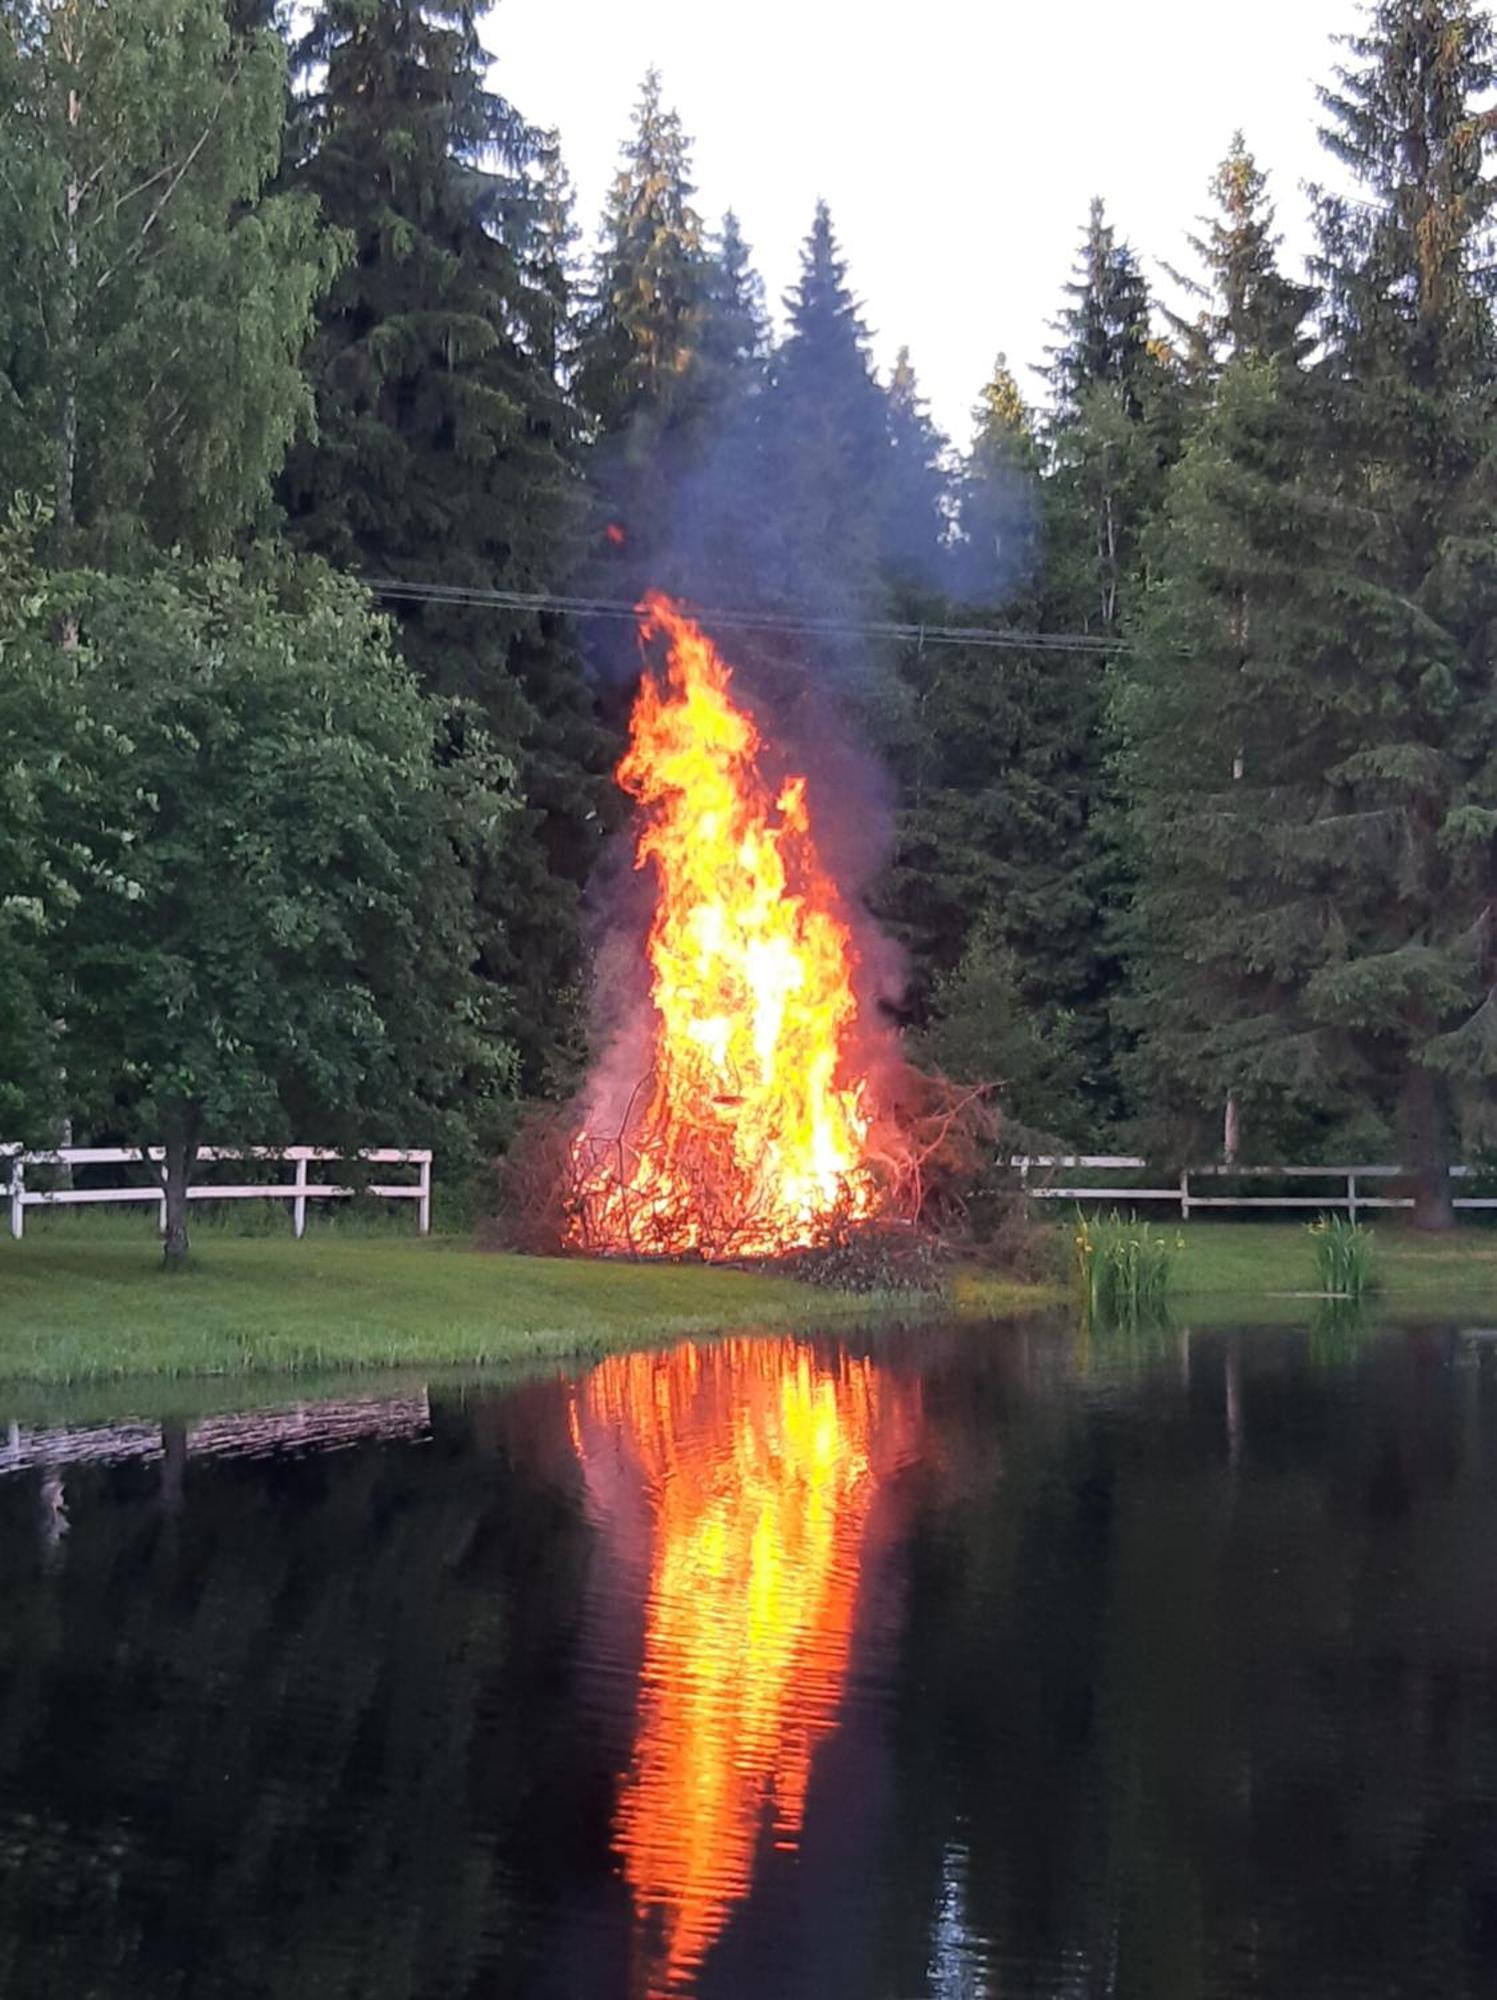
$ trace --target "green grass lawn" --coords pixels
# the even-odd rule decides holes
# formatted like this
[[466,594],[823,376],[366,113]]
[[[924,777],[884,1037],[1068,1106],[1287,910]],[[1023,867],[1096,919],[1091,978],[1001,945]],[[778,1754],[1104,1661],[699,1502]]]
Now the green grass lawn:
[[[1300,1223],[1229,1223],[1193,1221],[1185,1226],[1163,1224],[1166,1235],[1182,1236],[1185,1244],[1171,1294],[1182,1301],[1204,1298],[1250,1300],[1317,1291],[1316,1265],[1307,1228]],[[1389,1304],[1417,1308],[1464,1310],[1485,1304],[1497,1312],[1497,1230],[1466,1225],[1447,1237],[1420,1236],[1402,1226],[1374,1224],[1375,1258],[1379,1298]]]
[[197,1231],[191,1268],[168,1277],[148,1236],[72,1228],[36,1231],[20,1244],[0,1243],[0,1380],[63,1382],[135,1374],[182,1375],[349,1368],[506,1363],[586,1356],[695,1332],[817,1323],[869,1310],[869,1302],[784,1280],[700,1267],[668,1267],[537,1259],[477,1251],[460,1240],[319,1232],[304,1241]]
[[[1171,1242],[1184,1244],[1172,1272],[1169,1300],[1177,1314],[1199,1317],[1290,1320],[1305,1315],[1319,1284],[1308,1228],[1303,1223],[1163,1221],[1154,1218],[1150,1224]],[[1447,1237],[1423,1237],[1395,1224],[1374,1225],[1377,1290],[1370,1304],[1376,1311],[1406,1316],[1419,1313],[1466,1315],[1486,1308],[1497,1322],[1497,1229],[1467,1225]],[[960,1272],[953,1291],[957,1309],[969,1314],[1010,1312],[1037,1296],[979,1271]],[[1051,1225],[1056,1283],[1045,1298],[1070,1299],[1072,1218]]]

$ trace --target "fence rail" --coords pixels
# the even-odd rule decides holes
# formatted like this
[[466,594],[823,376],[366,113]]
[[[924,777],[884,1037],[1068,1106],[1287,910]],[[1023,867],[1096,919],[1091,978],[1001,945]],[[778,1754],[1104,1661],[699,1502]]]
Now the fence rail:
[[[1077,1186],[1035,1185],[1033,1175],[1044,1172],[1148,1173],[1151,1162],[1133,1156],[1029,1156],[1012,1160],[1030,1197],[1039,1200],[1159,1202],[1178,1206],[1182,1219],[1188,1220],[1194,1211],[1216,1209],[1345,1209],[1353,1222],[1363,1210],[1412,1209],[1413,1198],[1369,1193],[1362,1184],[1410,1179],[1410,1170],[1396,1166],[1240,1166],[1212,1165],[1182,1170],[1177,1180],[1167,1187]],[[1195,1191],[1191,1184],[1214,1179],[1241,1181],[1321,1181],[1344,1184],[1344,1191],[1314,1195],[1207,1194]],[[1457,1211],[1497,1211],[1497,1198],[1456,1198],[1452,1204]],[[1476,1179],[1478,1170],[1465,1165],[1451,1168],[1453,1181]]]
[[[415,1201],[419,1234],[430,1233],[433,1152],[428,1149],[375,1149],[351,1153],[305,1145],[280,1148],[200,1148],[198,1163],[255,1162],[293,1167],[290,1181],[192,1185],[188,1191],[190,1201],[272,1200],[290,1203],[294,1236],[304,1235],[308,1200],[346,1199],[362,1191],[383,1199]],[[94,1188],[37,1189],[26,1186],[26,1168],[157,1164],[165,1158],[163,1148],[65,1147],[38,1152],[0,1146],[0,1174],[6,1185],[11,1237],[22,1239],[27,1208],[108,1204],[157,1203],[161,1228],[165,1228],[165,1194],[162,1185]],[[367,1165],[407,1165],[419,1169],[416,1181],[372,1183],[362,1190],[326,1180],[311,1181],[309,1164],[355,1160]]]

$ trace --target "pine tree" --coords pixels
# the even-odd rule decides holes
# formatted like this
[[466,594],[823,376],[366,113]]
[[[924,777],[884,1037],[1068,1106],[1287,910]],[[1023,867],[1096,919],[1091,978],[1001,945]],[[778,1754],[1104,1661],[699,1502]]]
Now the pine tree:
[[[1324,354],[1302,398],[1280,362],[1246,362],[1223,388],[1217,433],[1191,455],[1206,506],[1181,493],[1173,510],[1183,554],[1161,610],[1181,633],[1203,625],[1201,659],[1185,690],[1155,650],[1132,723],[1152,918],[1175,944],[1194,1003],[1178,1038],[1200,1084],[1292,1095],[1331,1114],[1358,1103],[1384,1115],[1416,1173],[1416,1221],[1435,1228],[1451,1220],[1448,1163],[1458,1109],[1473,1136],[1491,1119],[1497,1061],[1497,709],[1487,647],[1497,608],[1490,218],[1497,190],[1488,171],[1485,103],[1496,79],[1489,22],[1463,0],[1379,0],[1326,101],[1328,147],[1357,174],[1357,200],[1320,200]],[[1232,635],[1233,579],[1255,570],[1249,625]],[[1214,757],[1186,759],[1192,715]]]
[[[292,533],[299,543],[364,576],[453,589],[543,593],[556,585],[578,514],[579,490],[569,460],[572,419],[559,382],[565,244],[554,148],[487,86],[474,6],[324,0],[299,51],[311,93],[306,154],[296,176],[354,243],[354,255],[325,306],[310,362],[317,396],[318,442],[295,453],[283,484]],[[475,699],[519,770],[526,811],[496,878],[483,884],[491,921],[484,970],[511,994],[510,1031],[522,1052],[528,1089],[555,1082],[576,1045],[582,953],[579,895],[595,851],[605,758],[568,628],[553,613],[397,597],[402,651],[431,690]]]

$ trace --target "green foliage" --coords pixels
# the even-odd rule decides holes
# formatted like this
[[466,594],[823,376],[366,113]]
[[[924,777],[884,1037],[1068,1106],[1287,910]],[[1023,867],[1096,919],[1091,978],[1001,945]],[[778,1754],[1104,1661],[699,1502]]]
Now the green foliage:
[[72,829],[82,810],[89,783],[75,744],[75,719],[54,648],[38,648],[28,642],[28,632],[44,600],[42,581],[31,559],[31,546],[42,524],[17,513],[0,524],[0,1139],[41,1144],[52,1138],[51,1119],[61,1111],[55,1047],[56,983],[51,971],[47,944],[71,899]]
[[893,582],[928,587],[941,581],[946,549],[944,440],[929,416],[908,347],[900,347],[888,386],[886,417],[888,440],[884,480],[882,569]]
[[[84,774],[72,797],[54,917],[42,942],[70,1108],[132,1141],[252,1143],[317,1133],[342,1144],[373,1136],[456,1142],[452,1108],[462,1102],[474,1129],[513,1082],[513,1059],[474,974],[473,871],[499,839],[510,775],[469,712],[423,701],[357,587],[306,568],[251,573],[227,561],[203,568],[177,564],[137,581],[84,573],[48,578],[11,644],[51,681]],[[80,644],[60,650],[50,636],[60,618],[76,622]]]
[[[660,73],[648,70],[605,213],[589,311],[584,326],[577,381],[578,398],[603,436],[624,438],[627,455],[643,473],[645,459],[667,451],[679,432],[691,425],[704,390],[702,345],[707,306],[708,262],[701,219],[693,204],[689,145],[678,114],[664,104]],[[639,533],[646,524],[637,518],[628,524]]]
[[1489,816],[1497,805],[1497,699],[1485,653],[1497,592],[1491,548],[1494,400],[1488,217],[1497,194],[1484,162],[1484,103],[1494,75],[1488,24],[1458,0],[1387,0],[1328,97],[1329,145],[1359,176],[1359,200],[1320,202],[1323,359],[1306,368],[1292,339],[1265,353],[1243,345],[1224,368],[1211,411],[1175,473],[1152,563],[1158,582],[1139,613],[1140,662],[1120,698],[1136,847],[1143,866],[1137,943],[1145,1065],[1202,1104],[1231,1090],[1268,1107],[1283,1098],[1332,1118],[1362,1107],[1401,1125],[1401,1147],[1418,1171],[1418,1218],[1449,1224],[1447,1163],[1458,1106],[1474,1139],[1491,1113],[1497,1064]]
[[[282,486],[295,542],[358,574],[472,590],[546,592],[561,581],[581,519],[582,497],[573,462],[575,420],[558,375],[571,356],[570,202],[554,139],[531,128],[508,102],[487,89],[475,9],[327,0],[314,14],[298,60],[308,86],[302,154],[291,177],[349,237],[354,252],[322,308],[308,363],[317,403],[318,436],[293,453]],[[580,901],[605,822],[609,755],[569,626],[552,614],[478,604],[398,600],[400,648],[428,690],[476,702],[518,772],[524,810],[478,882],[487,919],[480,957],[531,1091],[564,1085],[576,1060],[584,963]]]
[[1125,1219],[1116,1212],[1107,1217],[1078,1214],[1073,1237],[1076,1279],[1087,1316],[1105,1323],[1126,1323],[1160,1317],[1166,1309],[1178,1258],[1186,1246],[1181,1235],[1172,1240],[1143,1219]]
[[[1356,1131],[1417,1165],[1419,1220],[1448,1221],[1448,1153],[1497,1137],[1497,699],[1488,658],[1497,612],[1497,349],[1493,335],[1492,29],[1470,0],[1375,0],[1325,98],[1328,147],[1353,180],[1346,197],[1319,195],[1314,290],[1283,274],[1267,179],[1239,134],[1214,178],[1180,312],[1157,315],[1139,257],[1095,202],[1050,350],[1051,411],[1037,423],[1002,357],[980,395],[970,450],[957,459],[932,423],[906,350],[884,386],[826,204],[818,205],[778,342],[736,217],[711,234],[696,209],[689,140],[655,73],[647,75],[590,266],[581,259],[559,144],[489,87],[482,6],[327,0],[299,13],[254,0],[16,0],[0,28],[0,506],[25,495],[25,531],[0,537],[0,1128],[40,1137],[88,1085],[98,1117],[159,1113],[174,1056],[152,1042],[144,969],[119,985],[119,1033],[143,1037],[138,1069],[106,1078],[91,1055],[108,1009],[59,942],[124,893],[148,830],[119,748],[142,730],[152,787],[190,737],[227,798],[258,771],[249,712],[227,705],[221,743],[189,692],[181,739],[100,646],[148,663],[168,691],[221,657],[237,688],[261,681],[273,646],[323,663],[336,626],[354,660],[379,655],[362,722],[350,692],[330,734],[394,754],[388,648],[359,601],[267,558],[256,573],[191,565],[275,542],[275,498],[292,542],[351,574],[438,586],[396,603],[399,651],[431,698],[407,747],[431,747],[472,902],[451,957],[478,1040],[528,1098],[565,1092],[583,1058],[584,890],[619,802],[608,777],[634,635],[479,596],[675,588],[704,602],[1034,631],[1034,648],[741,638],[776,715],[827,696],[871,736],[893,772],[893,857],[871,897],[911,957],[903,1017],[954,1076],[1001,1079],[1016,1122],[1096,1145],[1114,1133],[1212,1146],[1230,1100],[1253,1152],[1323,1148]],[[397,938],[424,886],[374,841],[348,864]],[[271,865],[288,935],[324,905],[317,866],[287,849]],[[292,1085],[256,1054],[238,1081],[220,1048],[212,1086],[258,1117]],[[199,886],[185,907],[217,964],[245,943]],[[423,1104],[470,1097],[488,1131],[494,1070],[423,1085]],[[625,665],[602,717],[580,653]],[[505,838],[483,835],[503,776]],[[281,31],[299,30],[291,92]]]
[[799,277],[786,302],[789,318],[787,336],[771,358],[764,416],[768,487],[774,506],[769,574],[790,601],[830,609],[865,610],[876,593],[889,448],[885,399],[873,374],[867,330],[852,292],[826,203],[820,202],[801,252]]
[[1309,1227],[1318,1278],[1322,1292],[1334,1298],[1359,1299],[1377,1287],[1374,1230],[1340,1216],[1323,1215]]
[[1001,937],[995,917],[983,915],[957,968],[938,983],[931,1001],[931,1023],[919,1037],[918,1056],[960,1083],[994,1083],[1006,1133],[1044,1133],[1079,1146],[1090,1128],[1073,1018],[1060,1009],[1047,1009],[1025,993],[1019,956]]
[[285,99],[284,51],[273,34],[232,35],[220,0],[17,0],[0,24],[0,262],[8,275],[0,294],[0,501],[18,491],[51,498],[54,548],[63,562],[138,549],[144,540],[212,554],[260,512],[289,440],[310,421],[311,401],[299,362],[315,304],[333,272],[337,250],[306,197],[268,192],[279,162]]
[[1021,602],[1034,585],[1041,556],[1039,478],[1043,457],[1032,414],[1024,403],[1005,356],[1001,354],[973,412],[974,441],[954,487],[958,533],[953,551],[954,588],[961,598],[975,605]]
[[1234,356],[1293,354],[1302,350],[1302,323],[1315,298],[1311,289],[1288,281],[1278,267],[1274,208],[1268,198],[1267,181],[1239,131],[1210,185],[1216,207],[1201,223],[1202,233],[1187,239],[1203,275],[1194,277],[1171,270],[1170,276],[1200,307],[1193,320],[1171,312],[1165,315],[1181,343],[1183,365],[1194,397],[1206,403],[1222,369]]

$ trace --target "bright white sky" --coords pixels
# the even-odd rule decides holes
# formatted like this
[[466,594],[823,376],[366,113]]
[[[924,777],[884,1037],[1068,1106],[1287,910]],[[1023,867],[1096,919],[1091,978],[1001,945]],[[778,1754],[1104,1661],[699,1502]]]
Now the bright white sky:
[[965,443],[970,408],[998,350],[1006,351],[1027,397],[1042,394],[1027,365],[1041,360],[1091,195],[1104,194],[1111,218],[1158,278],[1157,262],[1187,259],[1182,238],[1206,205],[1206,183],[1239,124],[1268,172],[1291,262],[1306,246],[1305,180],[1332,177],[1316,140],[1316,90],[1337,58],[1329,39],[1357,25],[1356,0],[1153,0],[1143,9],[1090,0],[919,0],[894,7],[840,0],[500,0],[484,31],[498,62],[493,82],[531,122],[559,127],[589,244],[645,68],[654,61],[693,141],[699,206],[710,221],[736,207],[774,306],[793,279],[816,197],[827,198],[882,368],[907,342],[938,421]]

